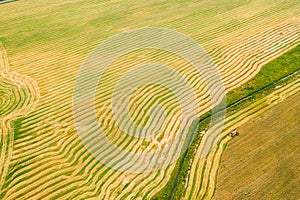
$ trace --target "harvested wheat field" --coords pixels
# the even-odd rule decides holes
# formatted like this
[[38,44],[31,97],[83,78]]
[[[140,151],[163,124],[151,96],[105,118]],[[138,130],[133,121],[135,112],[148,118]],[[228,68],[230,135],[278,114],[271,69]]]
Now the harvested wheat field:
[[[51,1],[39,0],[30,1],[20,0],[0,4],[0,142],[1,146],[0,159],[0,199],[154,199],[173,199],[178,197],[171,194],[173,190],[179,192],[186,199],[212,198],[214,191],[217,166],[223,148],[214,148],[207,150],[202,139],[193,141],[198,144],[193,148],[196,158],[183,162],[190,166],[184,183],[184,191],[179,190],[174,183],[180,160],[171,158],[180,158],[183,145],[187,144],[190,128],[203,115],[209,112],[213,107],[210,96],[215,97],[215,102],[219,104],[224,96],[218,94],[212,95],[206,79],[214,86],[220,82],[213,76],[209,76],[213,70],[207,70],[207,77],[201,75],[195,66],[194,57],[200,57],[201,64],[209,66],[213,65],[222,83],[222,88],[212,87],[225,94],[243,85],[258,74],[261,69],[273,60],[282,57],[292,50],[296,62],[300,42],[300,1],[265,0],[251,1],[246,0],[194,1],[147,1],[95,0],[89,1],[55,0]],[[94,72],[101,68],[106,59],[89,59],[100,43],[108,49],[103,55],[113,55],[114,50],[123,47],[131,47],[131,51],[118,56],[106,67],[99,81]],[[220,131],[221,136],[226,135],[232,126],[244,119],[237,119],[237,114],[225,119],[225,128],[217,122],[203,138]],[[149,41],[161,41],[170,51],[156,48],[159,44],[142,49],[135,48],[140,44],[138,39]],[[279,90],[283,97],[299,90],[298,78]],[[122,36],[131,37],[131,30],[141,30],[145,37],[133,37],[129,42],[122,40],[109,46],[107,42]],[[263,98],[245,110],[245,118],[260,109],[267,99]],[[300,69],[295,61],[294,66],[278,70],[285,77]],[[165,167],[145,170],[151,163],[168,163]],[[216,137],[211,139],[213,143],[224,144],[230,139]],[[261,88],[274,82],[273,75],[261,83]],[[192,50],[195,44],[202,46],[199,54]],[[84,66],[88,66],[86,75],[80,76]],[[274,99],[265,109],[270,108],[278,101]],[[167,34],[177,34],[181,38],[177,40]],[[204,151],[211,152],[204,158],[199,157]],[[169,72],[158,68],[158,64],[167,67]],[[124,99],[119,95],[127,92],[129,97]],[[178,55],[172,51],[176,47],[182,54]],[[97,139],[100,128],[103,140]],[[152,152],[161,152],[163,156],[158,157]],[[147,68],[142,68],[147,63],[155,63]],[[96,83],[95,89],[89,85],[92,81]],[[281,63],[277,66],[281,69],[286,65]],[[185,43],[191,39],[193,43]],[[203,168],[208,169],[202,174]],[[190,60],[181,55],[187,55]],[[124,108],[123,103],[129,103]]]
[[299,168],[300,162],[299,158],[300,152],[299,144],[300,140],[299,132],[300,133],[299,121],[300,117],[300,94],[289,97],[265,113],[251,120],[247,123],[238,127],[241,136],[229,142],[222,157],[217,180],[215,199],[299,199],[300,193],[300,187]]

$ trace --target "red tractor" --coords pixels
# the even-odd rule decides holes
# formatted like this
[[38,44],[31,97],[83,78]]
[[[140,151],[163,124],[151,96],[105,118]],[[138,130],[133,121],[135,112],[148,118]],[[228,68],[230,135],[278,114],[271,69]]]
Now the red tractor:
[[237,136],[239,134],[235,128],[229,135],[231,137]]

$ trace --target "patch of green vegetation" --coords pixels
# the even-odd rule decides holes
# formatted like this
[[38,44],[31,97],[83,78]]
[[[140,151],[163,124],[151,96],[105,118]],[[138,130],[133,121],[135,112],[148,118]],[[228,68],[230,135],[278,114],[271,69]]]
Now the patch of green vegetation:
[[259,73],[253,78],[246,83],[229,92],[226,97],[227,99],[227,106],[232,104],[241,99],[247,97],[251,97],[254,93],[267,87],[275,83],[284,77],[289,75],[299,70],[300,68],[300,44],[297,47],[291,50],[279,57],[275,59],[263,66]]
[[[227,93],[226,98],[226,111],[228,116],[233,114],[242,108],[247,106],[273,92],[275,85],[284,85],[296,79],[300,69],[300,44],[298,46],[263,66],[257,75],[244,84]],[[183,156],[179,158],[173,171],[170,179],[164,188],[160,192],[155,195],[153,199],[159,200],[162,199],[169,199],[172,190],[174,190],[173,194],[172,199],[179,199],[185,194],[184,182],[190,167],[189,160],[194,158],[194,153],[193,149],[200,143],[201,139],[199,132],[209,126],[210,122],[211,111],[201,117],[198,121],[199,126],[194,139],[189,148],[185,158]],[[179,172],[178,181],[175,190],[174,188],[174,184],[178,175]],[[180,163],[182,167],[180,171]]]

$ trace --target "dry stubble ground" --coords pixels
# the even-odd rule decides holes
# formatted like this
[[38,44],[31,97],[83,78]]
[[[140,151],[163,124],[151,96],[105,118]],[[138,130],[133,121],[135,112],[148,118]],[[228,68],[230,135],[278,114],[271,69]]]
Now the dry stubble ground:
[[299,144],[300,140],[300,94],[297,94],[282,102],[261,116],[254,119],[238,128],[240,135],[233,140],[228,144],[227,148],[222,157],[217,183],[215,199],[284,199],[299,199],[300,195],[300,161],[299,157],[300,153],[300,148]]

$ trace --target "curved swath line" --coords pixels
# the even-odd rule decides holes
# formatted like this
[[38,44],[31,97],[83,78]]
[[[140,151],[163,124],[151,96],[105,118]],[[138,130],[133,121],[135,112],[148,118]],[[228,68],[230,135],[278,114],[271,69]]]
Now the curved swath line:
[[[145,100],[148,101],[144,103],[149,104],[151,103],[147,103],[152,100],[153,102],[153,100],[158,101],[160,97],[161,98],[164,98],[163,94],[164,94],[164,93],[162,93],[160,94],[163,96],[159,96],[161,95],[156,96],[157,97],[149,100]],[[174,82],[173,85],[178,85],[181,86],[179,85],[180,83],[178,80],[177,82],[179,83]],[[141,101],[139,105],[143,107],[146,105],[141,104],[143,103]],[[161,102],[161,105],[165,105],[165,103]],[[157,93],[156,91],[153,95],[154,97],[155,95],[155,93]],[[138,113],[139,115],[139,112],[132,112],[134,113]],[[164,92],[167,93],[167,96],[169,96],[168,93],[166,92]],[[144,118],[141,119],[143,120]],[[137,103],[139,103],[138,101]],[[173,104],[172,102],[171,104]],[[143,117],[145,116],[141,116]],[[137,109],[138,111],[138,108]],[[151,121],[150,122],[151,124]]]
[[[161,88],[155,89],[158,87],[152,86],[151,88],[149,87],[141,89],[143,91],[141,92],[140,92],[132,98],[131,97],[131,102],[134,102],[135,107],[131,106],[130,112],[131,114],[132,120],[135,121],[139,120],[138,117],[141,116],[141,111],[144,106],[144,110],[147,111],[151,108],[151,105],[158,105],[159,98],[160,99],[162,99],[165,94],[166,96],[169,92],[164,89],[160,87]],[[146,125],[146,117],[147,116],[143,115],[142,118],[139,123],[144,126]],[[151,95],[151,98],[147,98],[147,100],[145,103],[145,105],[142,105],[143,100],[142,96],[145,96],[150,97]],[[150,124],[149,121],[147,123]],[[147,106],[147,107],[145,106],[146,104]]]
[[2,121],[1,119],[0,133],[1,135],[0,140],[2,145],[1,146],[1,155],[0,159],[1,163],[0,168],[0,189],[1,189],[4,183],[6,176],[8,172],[9,162],[11,157],[13,146],[13,131],[11,127],[11,121],[9,120]]
[[[279,90],[272,93],[262,100],[253,104],[229,117],[226,121],[231,122],[226,124],[224,131],[221,136],[221,140],[219,142],[218,147],[222,147],[222,141],[227,141],[231,139],[229,137],[225,137],[232,128],[234,126],[238,126],[244,123],[250,119],[262,113],[279,102],[274,102],[273,101],[271,105],[267,100],[271,98],[272,96],[280,94],[281,96],[287,93],[290,95],[294,94],[300,91],[300,80],[297,80],[284,87]],[[214,177],[216,176],[217,169],[214,167],[218,167],[219,157],[215,159],[216,155],[220,156],[221,154],[222,148],[218,148],[218,151],[216,151],[217,147],[215,147],[214,152],[211,153],[207,158],[199,159],[194,160],[193,166],[191,171],[195,171],[195,164],[198,163],[201,165],[196,174],[201,174],[201,171],[204,166],[203,164],[203,160],[206,160],[205,165],[206,169],[205,174],[205,180],[204,178],[201,184],[201,179],[195,177],[191,175],[196,182],[192,184],[202,185],[201,190],[199,190],[199,194],[197,189],[192,191],[188,190],[186,194],[186,198],[203,198],[207,191],[209,196],[208,199],[212,197],[215,185],[214,181]],[[237,117],[238,115],[238,119],[231,121],[233,119]],[[198,197],[194,196],[198,192]],[[210,162],[214,159],[214,163]],[[197,151],[198,152],[200,151],[200,147]],[[188,188],[191,188],[190,184]],[[209,185],[207,184],[209,180]]]
[[[45,147],[52,143],[56,143],[58,139],[55,134],[52,134],[52,135],[45,137],[39,137],[39,140],[33,142],[32,146],[25,143],[29,140],[25,138],[19,139],[22,141],[20,142],[15,144],[16,149],[18,149],[14,151],[18,153],[23,151],[25,148],[26,152],[30,152],[27,154],[32,154],[36,150],[35,147],[41,147],[45,146]],[[40,127],[44,130],[43,131],[39,131],[35,129],[31,129],[34,131],[38,131],[39,134],[44,135],[49,130],[46,128],[47,124],[45,124]],[[71,126],[67,126],[63,131],[67,133],[71,132],[74,127],[72,128]],[[14,160],[17,160],[20,156],[25,158],[29,155],[24,154],[26,155],[16,155],[14,156]],[[23,128],[19,131],[22,132],[26,131],[28,130]],[[64,138],[68,137],[68,135],[67,135],[63,136],[61,137]],[[44,150],[39,151],[40,152]],[[56,137],[56,141],[55,139]],[[41,149],[43,149],[42,147]]]
[[232,59],[232,55],[243,52],[246,53],[245,50],[248,50],[245,47],[251,48],[252,45],[257,46],[256,44],[259,44],[258,41],[261,38],[266,36],[267,35],[272,34],[272,32],[277,31],[283,30],[285,27],[283,26],[287,24],[285,23],[283,23],[278,26],[270,28],[268,30],[258,34],[256,34],[247,39],[246,42],[242,42],[225,49],[223,54],[219,55],[221,57],[218,57],[214,58],[219,67],[218,67],[221,73],[223,73],[223,71],[228,71],[231,69],[225,68],[220,67],[223,66],[234,58],[234,56]]
[[[149,105],[149,101],[154,100],[158,101],[159,99],[157,98],[160,98],[164,96],[164,94],[168,93],[166,92],[162,93],[158,96],[160,97],[156,97],[155,99],[149,99],[145,100],[148,102],[143,102],[147,105]],[[133,121],[135,119],[136,119],[137,116],[140,116],[140,112],[133,112],[136,110],[138,111],[138,108],[140,107],[136,108],[135,109],[135,110],[132,110],[132,113],[136,113],[134,118],[134,116],[132,116]],[[142,114],[142,118],[139,120],[146,120],[145,117],[147,116],[143,115]],[[148,86],[148,90],[150,90],[153,88],[149,88]],[[162,101],[161,105],[165,104],[163,102]],[[149,124],[153,123],[151,121],[150,120]],[[142,105],[143,107],[146,105]],[[155,96],[155,94],[152,95]],[[130,129],[130,127],[127,128]],[[135,131],[133,130],[132,130],[133,132]],[[128,83],[130,84],[129,81]],[[151,119],[154,120],[156,119]],[[151,129],[150,131],[152,132]],[[155,93],[157,93],[156,91]],[[157,105],[156,103],[155,105]]]
[[[59,141],[59,137],[58,137],[54,134],[43,138],[40,138],[40,140],[29,146],[25,144],[20,143],[14,146],[19,150],[14,151],[16,152],[16,154],[13,159],[13,160],[17,160],[20,158],[27,158],[28,156],[35,155],[36,148],[39,147],[42,149],[39,152],[36,152],[37,154],[40,152],[41,153],[46,149],[42,148],[45,147],[45,148],[51,144],[51,143],[55,143]],[[25,151],[28,152],[24,157],[21,155],[19,155],[23,152],[21,149],[27,150]],[[39,132],[40,134],[44,134],[48,131],[41,131],[43,132]],[[23,131],[22,129],[21,131]],[[27,155],[28,154],[30,155]]]
[[[69,168],[64,168],[64,172],[57,175],[59,177],[54,178],[53,179],[52,173],[53,169],[56,170],[62,168],[60,167],[65,167],[65,165],[60,163],[58,160],[55,166],[43,166],[42,169],[38,168],[40,169],[34,169],[37,171],[38,170],[42,170],[43,171],[42,175],[41,173],[38,173],[38,175],[35,175],[41,178],[45,176],[46,175],[48,175],[44,173],[47,172],[49,177],[50,175],[52,178],[47,179],[43,179],[35,180],[28,179],[27,182],[34,184],[37,182],[38,182],[37,184],[43,184],[41,187],[44,188],[48,185],[62,181],[67,177],[69,181],[70,176],[65,176],[64,173],[71,173],[74,169],[76,167],[72,166],[68,167]],[[36,195],[36,193],[31,191],[30,192],[20,193],[15,193],[12,195],[8,195],[10,196],[5,198],[10,198],[15,199],[13,198],[23,194],[23,196]],[[55,164],[55,161],[54,159],[50,159],[49,161],[54,161],[52,164]],[[60,155],[60,157],[65,156],[66,158],[66,155]],[[50,181],[45,184],[45,181],[48,181],[49,179]],[[67,154],[67,152],[63,153],[66,154]],[[16,178],[19,179],[19,178],[20,177]],[[72,175],[71,177],[73,177]],[[12,192],[11,190],[10,192]]]
[[0,71],[1,75],[6,74],[4,73],[8,73],[9,67],[9,63],[7,58],[7,54],[1,42],[0,43]]
[[[272,40],[270,41],[268,37],[273,36],[271,37],[278,38],[283,38],[283,36],[281,36],[277,33],[283,30],[287,27],[291,26],[292,25],[285,23],[283,23],[275,27],[270,28],[267,30],[263,32],[250,37],[244,42],[240,43],[228,48],[220,57],[215,59],[219,64],[221,66],[231,62],[236,57],[232,57],[232,55],[239,53],[240,56],[242,51],[244,54],[249,55],[247,54],[251,54],[254,52],[248,52],[247,49],[250,49],[259,45],[260,45],[261,40],[262,41],[269,43],[273,41]],[[218,67],[221,73],[223,73],[224,69],[225,71],[229,70],[226,68]],[[293,31],[289,33],[293,34]],[[273,33],[276,32],[275,34]]]
[[[157,172],[159,173],[153,173],[148,176],[143,177],[138,183],[139,184],[135,187],[133,187],[133,184],[131,187],[127,187],[124,191],[123,189],[121,194],[119,198],[118,199],[124,198],[128,199],[132,199],[143,198],[141,197],[145,198],[146,195],[145,192],[144,192],[140,190],[150,183],[149,182],[149,180],[152,184],[156,185],[159,184],[160,181],[163,181],[164,176],[163,173]],[[171,172],[171,171],[167,169],[166,172],[172,173]],[[172,169],[171,167],[170,169]],[[122,194],[123,192],[123,196]]]
[[[44,162],[49,164],[48,159],[52,161],[56,154],[58,157],[66,157],[71,155],[67,155],[67,152],[70,151],[74,151],[77,149],[71,149],[73,145],[79,144],[79,141],[73,139],[76,139],[76,135],[71,135],[71,137],[68,137],[66,136],[67,139],[62,142],[64,143],[60,143],[57,141],[57,146],[53,146],[48,149],[49,150],[53,149],[53,152],[50,152],[49,158],[43,159],[43,163],[38,164],[34,163],[32,165],[37,165],[42,168],[46,166],[41,165],[44,163]],[[21,173],[23,169],[25,171],[29,169],[30,165],[28,165],[28,166],[21,169]],[[43,155],[35,154],[32,155],[37,157],[43,157]],[[12,184],[15,180],[16,183],[17,181],[16,177],[12,176],[13,182],[12,180]],[[31,175],[33,175],[34,171],[33,169],[31,172],[30,170]],[[59,138],[57,140],[61,140],[63,137]],[[69,145],[64,145],[67,144]],[[46,151],[48,150],[43,150]],[[62,152],[61,154],[59,153]],[[32,153],[34,153],[33,151]],[[35,153],[37,153],[36,151]],[[58,156],[57,154],[58,152]]]
[[[175,163],[170,166],[164,171],[158,171],[159,175],[155,174],[153,174],[153,179],[149,178],[149,176],[147,176],[143,177],[142,181],[136,186],[135,187],[132,183],[131,187],[136,192],[132,192],[133,190],[130,190],[129,187],[122,191],[121,195],[121,197],[125,196],[129,198],[132,197],[131,199],[137,198],[138,196],[141,197],[141,195],[146,198],[148,199],[148,197],[146,197],[146,193],[149,192],[153,193],[154,194],[159,191],[160,191],[161,188],[155,187],[159,184],[165,185],[168,181],[171,176],[171,174],[175,165]],[[153,189],[152,187],[149,191],[147,187],[149,184],[149,182],[153,183],[152,185]],[[122,196],[122,193],[123,194],[125,195]],[[150,195],[148,194],[148,196],[152,196]]]
[[12,121],[20,117],[25,115],[34,109],[34,105],[37,103],[39,96],[38,88],[36,84],[33,80],[28,77],[18,74],[14,72],[9,72],[9,65],[6,52],[1,42],[0,43],[0,90],[2,94],[1,101],[0,120],[1,128],[0,126],[1,140],[1,155],[0,159],[2,164],[0,166],[0,189],[2,194],[3,192],[2,187],[4,183],[12,157],[14,138],[14,134],[13,125]]
[[[78,144],[80,142],[75,140],[73,140],[77,138],[74,136],[69,137],[65,136],[67,137],[59,137],[54,139],[57,139],[53,141],[50,143],[55,143],[58,145],[56,146],[52,146],[51,148],[47,149],[43,148],[39,151],[38,152],[34,151],[31,151],[30,154],[31,155],[29,158],[33,156],[37,158],[41,157],[42,158],[44,156],[40,155],[39,154],[39,153],[43,153],[48,151],[50,150],[54,151],[49,153],[49,157],[43,160],[43,163],[38,163],[40,164],[35,166],[40,167],[44,167],[42,164],[48,163],[49,158],[51,160],[53,156],[55,156],[58,151],[59,155],[59,156],[63,156],[67,153],[63,151],[65,151],[70,149],[72,145],[75,145],[77,141]],[[31,165],[22,168],[19,172],[23,172],[30,169],[30,167],[34,167]],[[59,141],[62,139],[65,139],[64,142],[60,143]],[[14,176],[12,176],[12,180],[16,179],[16,177]],[[63,145],[67,142],[70,142],[66,144],[70,145],[68,146]],[[30,172],[30,173],[34,173],[34,170]],[[46,147],[45,143],[41,145],[45,146]],[[62,146],[63,148],[60,147]],[[26,157],[25,160],[27,159]],[[49,146],[48,144],[47,146]],[[61,153],[63,154],[60,154]]]

